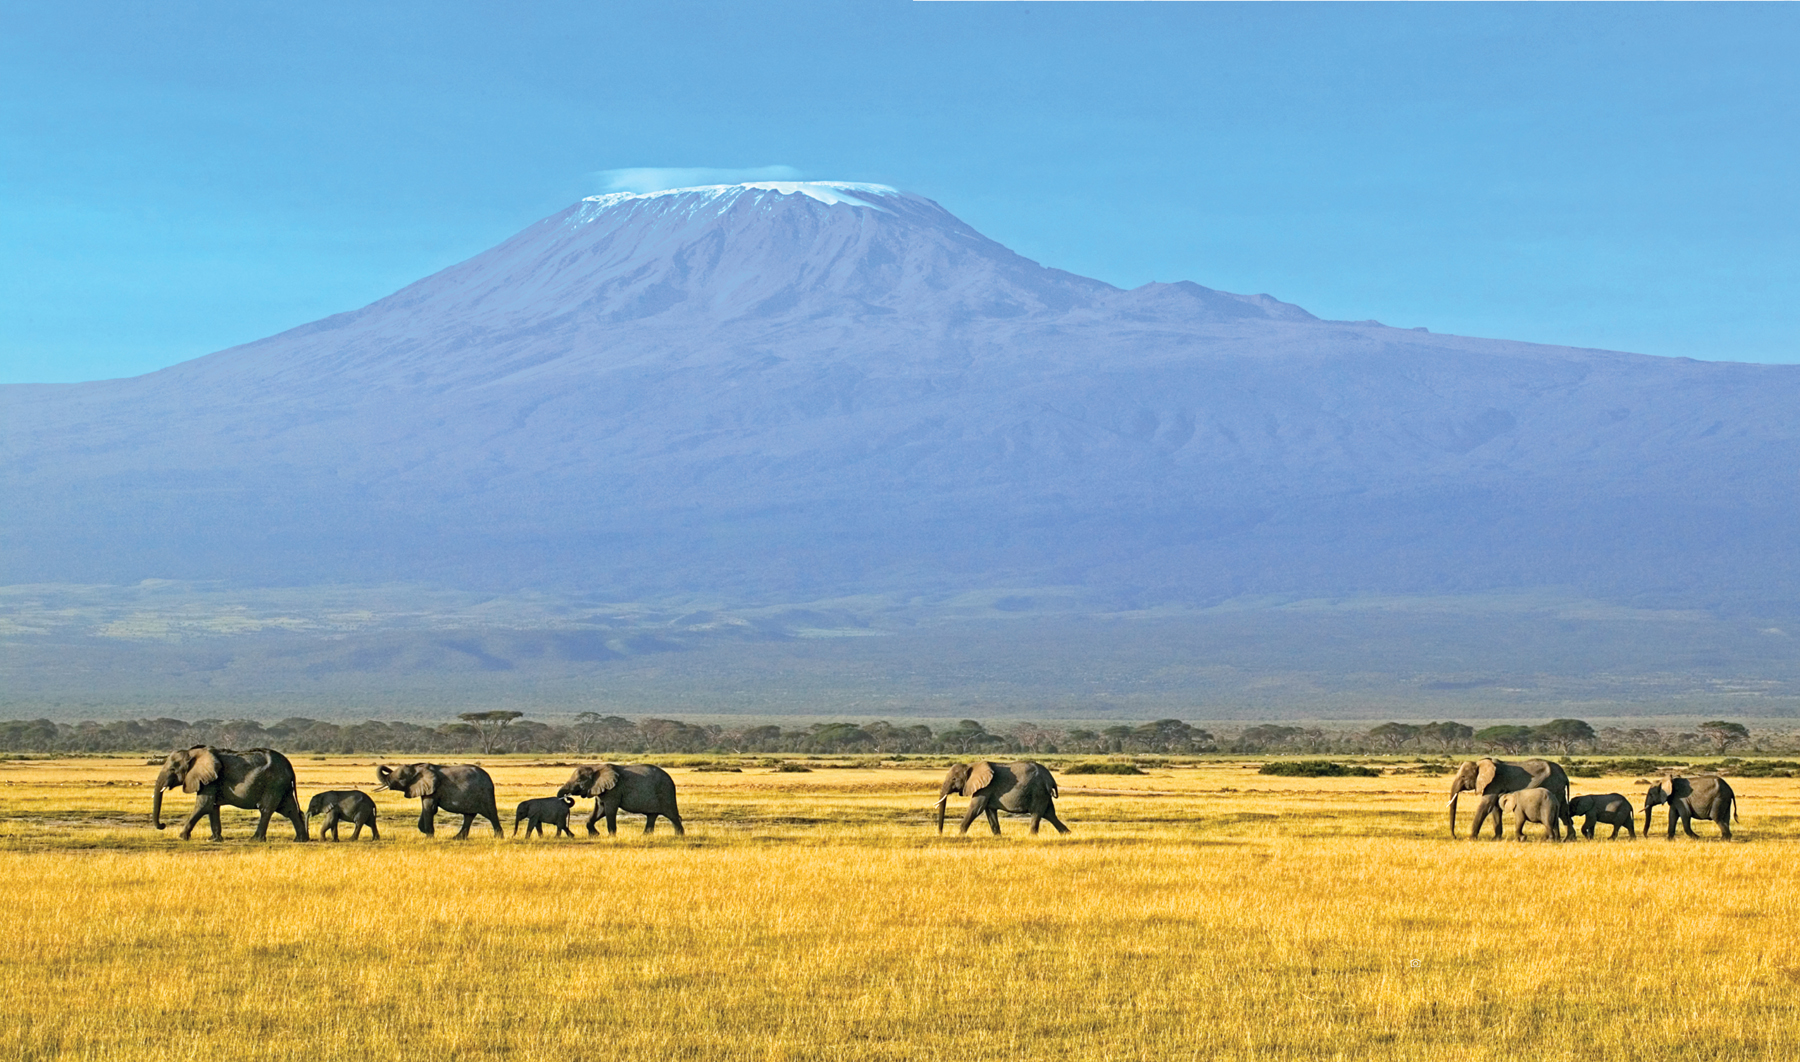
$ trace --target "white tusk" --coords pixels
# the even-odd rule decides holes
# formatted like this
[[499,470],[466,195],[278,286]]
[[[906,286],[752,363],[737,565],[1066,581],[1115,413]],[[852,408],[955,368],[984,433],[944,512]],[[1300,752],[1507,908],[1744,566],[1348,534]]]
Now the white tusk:
[[1460,794],[1453,794],[1447,803],[1447,806],[1454,806],[1456,803]]

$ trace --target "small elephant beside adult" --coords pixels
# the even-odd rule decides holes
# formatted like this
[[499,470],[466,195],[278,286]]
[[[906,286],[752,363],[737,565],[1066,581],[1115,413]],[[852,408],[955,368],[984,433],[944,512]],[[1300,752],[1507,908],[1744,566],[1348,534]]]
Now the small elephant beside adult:
[[652,833],[658,816],[668,818],[678,836],[685,833],[677,803],[675,783],[666,771],[654,765],[642,764],[619,765],[604,763],[579,766],[558,792],[558,797],[593,797],[596,803],[586,822],[588,834],[598,834],[596,822],[604,815],[609,835],[616,835],[618,812],[646,815],[644,834]]
[[417,827],[427,837],[435,834],[434,819],[438,810],[463,815],[463,824],[455,839],[466,839],[477,817],[488,819],[496,836],[505,837],[498,814],[492,779],[483,768],[470,764],[439,765],[432,763],[414,763],[398,767],[382,766],[377,768],[378,788],[396,791],[421,800],[421,814]]
[[1699,838],[1692,827],[1692,818],[1697,817],[1717,823],[1723,840],[1732,839],[1731,822],[1736,806],[1735,794],[1729,784],[1722,778],[1715,776],[1682,777],[1673,776],[1651,785],[1646,794],[1644,831],[1647,837],[1651,829],[1654,807],[1665,804],[1669,807],[1667,838],[1674,839],[1677,821],[1690,838]]
[[157,776],[153,800],[153,824],[158,831],[166,828],[161,818],[163,791],[178,786],[195,795],[195,805],[178,836],[186,841],[201,818],[209,817],[212,841],[222,841],[221,806],[228,806],[256,810],[261,814],[252,838],[265,841],[271,815],[281,814],[293,823],[297,842],[309,840],[306,820],[298,804],[296,774],[289,760],[278,751],[262,748],[240,751],[209,746],[198,746],[170,752]]
[[323,791],[313,796],[308,807],[308,815],[316,819],[323,816],[317,825],[317,834],[322,841],[329,832],[332,841],[339,841],[339,823],[346,821],[354,823],[353,841],[358,840],[365,825],[370,830],[372,840],[380,840],[377,822],[377,808],[373,798],[359,790]]
[[513,836],[517,837],[521,822],[526,823],[526,838],[531,837],[534,833],[541,837],[543,825],[548,824],[555,828],[555,835],[574,836],[568,825],[568,817],[575,801],[571,796],[526,799],[516,806]]
[[1563,799],[1550,789],[1535,787],[1499,795],[1499,807],[1502,815],[1517,815],[1516,839],[1525,840],[1525,826],[1527,822],[1543,825],[1546,831],[1546,838],[1560,842],[1564,839],[1561,827],[1566,813]]
[[1533,788],[1545,789],[1557,795],[1562,803],[1563,820],[1572,830],[1573,824],[1566,811],[1570,793],[1570,783],[1562,765],[1538,759],[1529,759],[1515,763],[1489,758],[1462,763],[1452,780],[1449,801],[1449,829],[1454,837],[1459,797],[1464,792],[1475,792],[1479,797],[1470,839],[1477,838],[1488,816],[1494,815],[1494,835],[1497,840],[1503,834],[1499,803],[1501,795]]
[[1594,838],[1597,823],[1611,825],[1613,829],[1609,839],[1614,839],[1622,827],[1634,841],[1637,836],[1634,811],[1629,801],[1620,793],[1607,794],[1584,794],[1571,798],[1568,804],[1569,820],[1580,818],[1585,820],[1580,829],[1581,836],[1590,839]]
[[938,833],[943,833],[947,801],[952,794],[960,794],[970,799],[958,833],[966,833],[977,817],[985,814],[993,834],[1000,834],[998,811],[1031,816],[1030,833],[1037,835],[1041,821],[1047,821],[1062,835],[1071,831],[1055,814],[1054,800],[1059,794],[1055,779],[1048,769],[1033,761],[1022,761],[1006,764],[978,761],[953,766],[945,777],[936,806]]

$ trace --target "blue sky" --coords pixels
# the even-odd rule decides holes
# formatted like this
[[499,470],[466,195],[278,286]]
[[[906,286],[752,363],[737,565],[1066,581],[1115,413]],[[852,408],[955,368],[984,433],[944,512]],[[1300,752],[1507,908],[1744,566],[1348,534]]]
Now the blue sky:
[[786,167],[809,178],[880,181],[930,196],[985,233],[1033,259],[1125,286],[1184,278],[1229,291],[1268,292],[1324,315],[1463,333],[1704,358],[1800,362],[1800,9],[1793,5],[1366,5],[758,3],[10,3],[0,6],[0,382],[78,380],[137,374],[357,306],[473,253],[605,184],[604,171],[638,167]]

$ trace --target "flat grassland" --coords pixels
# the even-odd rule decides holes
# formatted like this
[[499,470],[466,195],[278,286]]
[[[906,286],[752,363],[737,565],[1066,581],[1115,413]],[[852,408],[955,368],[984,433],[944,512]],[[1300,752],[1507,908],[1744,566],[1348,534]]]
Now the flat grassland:
[[[1059,810],[1073,834],[1028,836],[1022,819],[1002,819],[1006,835],[937,836],[930,817],[941,764],[779,773],[747,761],[741,774],[673,768],[689,828],[685,839],[621,816],[619,837],[516,841],[417,834],[417,803],[381,793],[382,842],[296,844],[284,820],[272,821],[267,845],[249,841],[250,814],[227,810],[223,845],[149,827],[152,767],[136,758],[0,762],[0,1015],[0,1058],[111,1059],[1012,1059],[1790,1059],[1799,1056],[1800,779],[1734,779],[1744,815],[1731,844],[1700,823],[1704,841],[1654,839],[1557,845],[1448,839],[1443,777],[1269,778],[1238,762],[1156,767],[1147,776],[1061,775]],[[517,799],[552,792],[570,772],[567,763],[490,757],[507,829]],[[296,758],[303,800],[322,788],[374,785],[370,757]],[[1644,793],[1629,776],[1576,780],[1576,792]],[[175,792],[164,810],[179,826],[188,799]]]

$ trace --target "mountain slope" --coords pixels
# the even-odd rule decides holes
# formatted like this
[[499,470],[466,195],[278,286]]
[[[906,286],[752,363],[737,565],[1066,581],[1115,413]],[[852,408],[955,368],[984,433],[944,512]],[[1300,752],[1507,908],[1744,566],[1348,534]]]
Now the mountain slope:
[[1800,584],[1792,548],[1800,369],[1651,358],[1324,321],[1267,296],[1236,296],[1181,282],[1126,291],[1020,259],[928,201],[873,185],[750,184],[585,200],[488,251],[362,309],[129,381],[0,388],[1,582],[128,582],[155,577],[275,584],[406,581],[484,588],[554,587],[626,596],[696,593],[747,601],[816,598],[873,589],[931,594],[975,586],[1078,585],[1102,604],[1202,603],[1245,594],[1319,595],[1562,586],[1613,599],[1655,598],[1757,610],[1787,608]]

